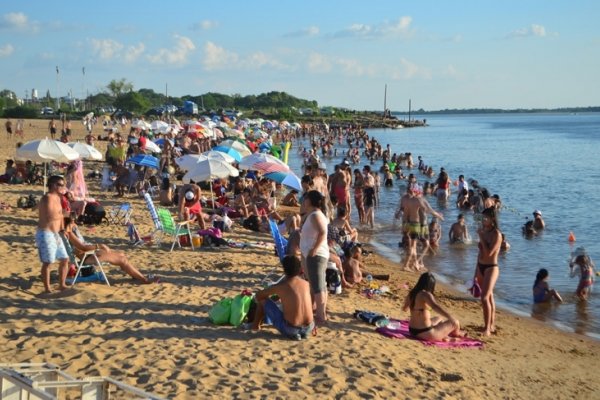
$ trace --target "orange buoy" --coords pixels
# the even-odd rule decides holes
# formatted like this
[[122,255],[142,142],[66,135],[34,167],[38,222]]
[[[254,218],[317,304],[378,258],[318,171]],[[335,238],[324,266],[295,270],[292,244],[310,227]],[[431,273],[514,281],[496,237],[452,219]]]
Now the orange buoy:
[[572,231],[570,231],[569,236],[568,238],[569,242],[575,242],[576,240],[575,236]]

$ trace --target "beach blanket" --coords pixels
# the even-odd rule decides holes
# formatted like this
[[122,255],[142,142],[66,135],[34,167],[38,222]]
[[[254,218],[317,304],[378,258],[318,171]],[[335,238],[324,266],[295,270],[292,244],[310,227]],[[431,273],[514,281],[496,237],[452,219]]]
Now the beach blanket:
[[376,328],[376,331],[381,334],[388,337],[400,339],[409,339],[418,340],[425,345],[435,346],[442,348],[482,348],[484,343],[476,339],[466,338],[456,338],[456,341],[448,342],[436,342],[421,340],[412,336],[409,332],[409,324],[408,320],[398,320],[390,319],[388,326]]

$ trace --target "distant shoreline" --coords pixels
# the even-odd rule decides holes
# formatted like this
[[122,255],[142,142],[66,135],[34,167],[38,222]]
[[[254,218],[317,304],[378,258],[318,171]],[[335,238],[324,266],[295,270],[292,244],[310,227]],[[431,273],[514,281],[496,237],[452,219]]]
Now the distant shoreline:
[[[510,114],[519,113],[578,113],[600,112],[600,106],[595,106],[593,107],[572,107],[549,109],[488,109],[484,108],[462,109],[446,109],[442,110],[426,111],[422,109],[411,111],[411,115],[433,115],[440,114],[444,115],[453,114],[495,114],[512,113]],[[392,111],[392,115],[408,115],[408,111]]]

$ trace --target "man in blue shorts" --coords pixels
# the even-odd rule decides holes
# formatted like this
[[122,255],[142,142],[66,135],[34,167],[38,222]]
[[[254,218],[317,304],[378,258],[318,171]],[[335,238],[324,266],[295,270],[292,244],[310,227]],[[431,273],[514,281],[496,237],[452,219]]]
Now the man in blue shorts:
[[62,176],[52,176],[48,181],[48,187],[49,191],[41,199],[39,205],[39,219],[38,226],[35,237],[36,245],[42,265],[41,275],[45,290],[48,294],[52,292],[50,285],[50,275],[49,266],[57,260],[59,261],[59,290],[63,290],[67,289],[66,280],[68,265],[68,255],[61,239],[59,233],[63,228],[63,213],[61,205],[61,197],[66,191],[65,182]]
[[[302,269],[299,258],[294,256],[286,256],[282,261],[285,275],[285,279],[281,282],[257,293],[256,298],[257,306],[252,328],[259,331],[265,314],[271,321],[272,325],[287,338],[295,340],[305,339],[314,328],[313,314],[309,283],[300,277]],[[275,295],[281,302],[282,309],[270,298]]]

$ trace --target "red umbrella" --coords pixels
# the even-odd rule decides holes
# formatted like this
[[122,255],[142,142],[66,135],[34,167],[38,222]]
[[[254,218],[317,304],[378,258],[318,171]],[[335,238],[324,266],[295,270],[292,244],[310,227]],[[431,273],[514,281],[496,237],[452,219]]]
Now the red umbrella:
[[265,173],[280,172],[289,173],[289,169],[290,168],[285,165],[275,163],[267,162],[261,162],[254,164],[254,166],[257,170],[263,171]]

